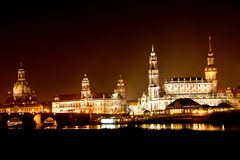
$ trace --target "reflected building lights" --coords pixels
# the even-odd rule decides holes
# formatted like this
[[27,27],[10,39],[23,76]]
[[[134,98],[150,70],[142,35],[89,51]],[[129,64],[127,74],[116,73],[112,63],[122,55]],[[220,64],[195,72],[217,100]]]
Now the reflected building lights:
[[[143,129],[150,130],[184,130],[184,129],[196,131],[224,131],[226,130],[225,127],[224,125],[216,125],[200,123],[186,124],[175,124],[171,123],[173,124],[141,124],[140,126],[136,126],[134,127],[139,127]],[[70,126],[66,126],[61,129],[65,129],[76,130],[89,129],[98,129],[96,130],[105,129],[118,129],[129,126],[126,124],[100,124],[96,125],[86,125]],[[57,129],[57,127],[52,126],[48,126],[43,129]],[[227,130],[239,130],[236,128],[232,128],[230,126]]]
[[223,131],[225,130],[224,125],[220,126],[208,124],[195,123],[191,124],[175,124],[171,123],[173,124],[143,124],[142,123],[141,128],[145,129],[156,130],[166,130],[164,129],[179,130],[186,129],[198,131]]

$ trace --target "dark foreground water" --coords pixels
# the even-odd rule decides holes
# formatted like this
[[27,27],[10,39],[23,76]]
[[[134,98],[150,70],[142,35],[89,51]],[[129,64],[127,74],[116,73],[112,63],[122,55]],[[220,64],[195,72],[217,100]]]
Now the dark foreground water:
[[102,158],[116,159],[116,157],[126,158],[128,153],[135,159],[144,156],[151,157],[167,155],[168,156],[172,156],[176,154],[180,157],[190,156],[192,153],[199,157],[209,153],[216,158],[226,153],[232,155],[235,153],[239,154],[240,142],[240,131],[198,131],[186,129],[176,130],[167,129],[161,130],[151,130],[140,128],[130,128],[124,127],[117,129],[35,129],[31,130],[21,129],[20,130],[14,129],[8,129],[0,130],[0,138],[1,146],[4,150],[1,149],[1,153],[5,153],[5,151],[9,151],[13,153],[8,156],[20,154],[18,156],[28,155],[32,153],[39,156],[49,157],[46,154],[53,156],[61,157],[63,155],[70,157],[81,157],[85,155],[91,157],[96,155]]
[[[16,144],[18,145],[47,144],[55,145],[60,144],[82,145],[91,144],[113,145],[117,144],[132,145],[136,146],[137,144],[146,145],[167,145],[165,146],[174,145],[180,145],[184,144],[193,145],[231,145],[238,144],[240,149],[240,130],[224,130],[226,131],[214,130],[209,131],[201,130],[194,130],[185,128],[183,129],[155,129],[133,128],[123,127],[116,129],[75,129],[71,128],[67,129],[4,129],[0,130],[0,140],[1,144],[11,145]],[[159,127],[157,124],[155,127]]]

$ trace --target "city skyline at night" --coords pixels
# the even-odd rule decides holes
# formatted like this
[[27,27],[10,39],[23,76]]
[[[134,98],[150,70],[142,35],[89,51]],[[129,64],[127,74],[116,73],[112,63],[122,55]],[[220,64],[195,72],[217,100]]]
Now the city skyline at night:
[[155,51],[158,58],[159,81],[162,85],[164,80],[174,77],[184,77],[203,76],[205,67],[207,63],[206,59],[208,52],[208,34],[212,34],[212,47],[215,57],[215,63],[218,69],[219,88],[236,87],[240,84],[240,72],[238,65],[240,48],[238,42],[240,22],[238,20],[240,16],[239,5],[231,1],[227,3],[219,2],[190,2],[185,1],[181,3],[172,1],[159,2],[155,1],[134,1],[130,2],[124,1],[104,2],[65,3],[51,4],[7,4],[1,6],[0,45],[1,59],[0,70],[2,77],[0,81],[0,101],[4,102],[8,91],[12,91],[13,85],[17,78],[17,70],[21,61],[26,72],[26,77],[32,89],[36,91],[39,101],[52,101],[56,94],[80,93],[82,77],[86,73],[91,83],[91,87],[94,92],[112,92],[121,73],[125,83],[127,99],[137,99],[148,86],[148,57],[151,50],[151,43],[155,44]]

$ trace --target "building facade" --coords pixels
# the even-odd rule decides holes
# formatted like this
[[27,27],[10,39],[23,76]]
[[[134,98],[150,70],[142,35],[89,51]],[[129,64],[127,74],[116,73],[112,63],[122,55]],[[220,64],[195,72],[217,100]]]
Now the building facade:
[[170,80],[166,80],[164,83],[164,88],[165,94],[163,98],[167,99],[171,99],[174,100],[180,98],[190,98],[202,105],[207,104],[205,105],[216,106],[219,104],[227,101],[225,94],[219,93],[215,93],[214,86],[213,82],[210,80],[206,80],[205,78],[199,77],[188,77],[184,78],[173,78]]
[[89,113],[98,114],[126,114],[127,112],[127,105],[125,95],[126,97],[125,91],[124,82],[122,78],[119,79],[117,85],[117,89],[115,89],[113,93],[109,94],[101,94],[103,93],[97,94],[91,93],[90,87],[90,83],[85,73],[83,80],[82,81],[82,87],[81,94],[63,95],[59,95],[55,97],[53,102],[52,103],[52,112],[57,113],[67,113],[71,112],[76,113],[82,113],[91,114]]
[[179,98],[181,99],[177,99],[171,103],[166,107],[165,113],[168,114],[191,114],[196,110],[200,110],[198,109],[202,106],[200,104],[196,102],[189,98]]
[[163,82],[163,93],[160,92],[159,79],[159,74],[157,64],[157,57],[154,51],[154,47],[152,44],[152,50],[150,54],[149,61],[149,80],[148,93],[143,93],[142,97],[138,100],[142,110],[156,111],[161,110],[165,110],[168,105],[174,101],[179,98],[190,98],[198,103],[202,105],[216,106],[222,103],[227,102],[226,94],[222,93],[218,93],[217,69],[214,63],[214,55],[212,51],[211,40],[211,36],[209,36],[209,50],[207,60],[207,65],[205,68],[205,78],[201,77],[187,77],[181,78],[183,77],[172,78]]
[[26,74],[25,70],[22,65],[22,63],[20,63],[20,67],[18,68],[17,81],[18,82],[15,82],[13,87],[12,92],[8,92],[7,98],[6,101],[7,104],[32,104],[36,103],[37,99],[37,95],[36,95],[35,91],[31,91],[31,89],[28,82],[26,80]]
[[226,96],[229,103],[230,104],[238,108],[240,108],[240,87],[236,88],[233,88],[227,87],[225,91],[226,92]]
[[168,105],[165,110],[165,114],[200,114],[206,114],[214,112],[223,112],[227,111],[232,110],[235,108],[227,103],[221,103],[216,106],[202,105],[201,105],[198,103],[189,98],[179,98],[181,99],[177,99],[173,102]]
[[22,65],[22,63],[20,63],[20,67],[18,68],[17,77],[17,82],[14,83],[13,87],[12,92],[8,92],[7,96],[6,101],[5,103],[1,105],[0,110],[1,113],[7,112],[8,113],[26,113],[49,112],[50,110],[49,106],[43,105],[37,102],[37,96],[34,90],[33,92],[30,87],[28,82],[26,80],[26,74],[25,70]]

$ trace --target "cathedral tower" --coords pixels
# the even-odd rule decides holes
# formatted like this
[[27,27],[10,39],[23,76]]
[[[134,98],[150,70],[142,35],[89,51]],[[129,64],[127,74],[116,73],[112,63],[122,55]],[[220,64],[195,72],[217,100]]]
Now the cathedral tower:
[[22,66],[22,63],[20,63],[20,66],[18,70],[18,81],[25,81],[26,80],[25,77],[25,71]]
[[218,84],[217,75],[217,69],[214,63],[214,55],[212,51],[211,38],[210,34],[209,37],[209,50],[207,60],[207,66],[205,68],[205,79],[207,80],[211,80],[213,83],[213,93],[217,93]]
[[84,77],[82,81],[82,87],[81,94],[81,98],[90,98],[91,95],[90,90],[90,83],[88,79],[86,74],[84,74]]
[[116,89],[119,94],[124,98],[126,98],[126,93],[123,79],[122,78],[120,73],[120,76],[117,82],[117,89]]
[[152,43],[152,48],[149,58],[149,78],[148,95],[150,100],[159,100],[160,96],[159,94],[160,90],[159,83],[159,74],[157,64],[157,56],[155,55],[154,46]]

